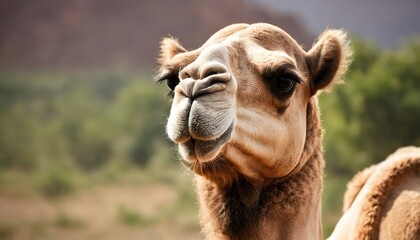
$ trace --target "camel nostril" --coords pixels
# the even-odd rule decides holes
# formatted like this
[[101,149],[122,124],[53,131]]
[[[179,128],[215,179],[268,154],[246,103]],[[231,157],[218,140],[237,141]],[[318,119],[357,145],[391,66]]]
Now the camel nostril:
[[201,65],[195,64],[188,66],[179,72],[180,83],[178,88],[178,92],[185,96],[189,98],[197,98],[203,95],[214,93],[221,91],[227,88],[228,83],[232,78],[229,72],[227,67],[223,64],[219,62],[215,61],[211,61]]
[[192,92],[193,99],[204,95],[209,94],[215,93],[224,90],[227,86],[227,82],[231,79],[231,75],[229,74],[228,69],[225,65],[221,63],[216,61],[212,61],[203,65],[200,69],[199,74],[199,79],[195,83]]
[[203,79],[199,80],[196,81],[193,88],[192,93],[193,98],[195,98],[199,97],[203,95],[214,93],[221,91],[227,88],[227,82],[231,79],[231,75],[227,72],[221,73],[223,72],[217,72],[215,73],[210,75]]
[[214,62],[204,65],[201,72],[200,73],[200,79],[204,79],[211,76],[216,75],[223,74],[227,72],[228,70],[226,66],[218,62]]
[[179,74],[179,79],[182,80],[189,78],[191,78],[191,76],[185,68],[184,70],[180,71]]

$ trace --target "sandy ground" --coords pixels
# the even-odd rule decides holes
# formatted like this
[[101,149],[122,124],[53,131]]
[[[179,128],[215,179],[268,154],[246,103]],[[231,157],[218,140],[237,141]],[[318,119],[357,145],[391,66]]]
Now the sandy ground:
[[179,193],[173,186],[163,183],[153,183],[151,184],[116,184],[95,187],[75,193],[60,199],[49,199],[39,196],[32,196],[28,197],[0,194],[0,239],[11,240],[32,240],[40,239],[71,240],[75,239],[82,240],[94,240],[145,239],[158,240],[183,239],[187,240],[204,239],[199,232],[195,211],[190,211],[185,216],[176,209],[182,200]]

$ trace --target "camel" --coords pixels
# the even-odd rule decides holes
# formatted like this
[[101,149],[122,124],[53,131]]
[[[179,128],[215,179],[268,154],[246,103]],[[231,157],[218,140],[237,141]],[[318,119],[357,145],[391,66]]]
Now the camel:
[[169,138],[178,145],[181,160],[194,174],[200,207],[200,215],[202,230],[207,239],[322,239],[321,216],[321,197],[324,165],[322,143],[322,131],[317,100],[318,93],[331,89],[343,76],[352,57],[345,31],[329,29],[322,33],[309,51],[305,51],[293,38],[280,28],[269,24],[258,23],[254,24],[236,24],[225,27],[214,34],[198,49],[187,51],[175,38],[165,38],[161,44],[158,81],[167,83],[173,100],[166,129]]
[[329,239],[329,240],[362,239],[411,239],[413,240],[420,239],[420,148],[412,147],[405,147],[399,149],[393,154],[388,157],[385,161],[367,168],[355,175],[352,180],[348,183],[344,198],[343,210],[344,214],[339,221]]

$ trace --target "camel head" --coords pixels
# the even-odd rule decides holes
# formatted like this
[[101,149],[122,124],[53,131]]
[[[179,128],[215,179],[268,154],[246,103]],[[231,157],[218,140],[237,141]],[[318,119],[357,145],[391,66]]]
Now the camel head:
[[159,81],[165,81],[170,89],[173,99],[167,126],[167,133],[170,139],[177,144],[183,162],[197,174],[212,179],[226,181],[239,175],[256,180],[275,178],[286,176],[303,163],[301,159],[307,139],[307,128],[310,123],[307,114],[308,105],[315,97],[318,92],[329,88],[339,81],[341,74],[345,71],[350,53],[344,32],[337,30],[327,30],[319,38],[310,50],[306,52],[294,39],[281,29],[268,24],[236,24],[224,28],[217,32],[197,50],[187,51],[175,39],[169,38],[164,39],[161,44]]

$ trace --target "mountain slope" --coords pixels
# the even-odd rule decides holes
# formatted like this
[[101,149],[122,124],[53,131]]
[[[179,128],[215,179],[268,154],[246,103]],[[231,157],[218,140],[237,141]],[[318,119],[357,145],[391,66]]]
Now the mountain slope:
[[261,8],[248,6],[243,0],[221,0],[207,1],[181,0],[177,1],[165,0],[146,1],[128,0],[39,0],[35,1],[27,0],[4,0],[0,6],[0,68],[13,69],[60,69],[69,70],[80,69],[85,70],[109,68],[113,69],[118,68],[136,70],[146,69],[150,71],[154,67],[160,39],[165,36],[170,35],[177,37],[188,48],[196,48],[206,40],[212,33],[229,24],[239,22],[269,22],[279,26],[287,31],[300,42],[308,46],[313,39],[296,16],[275,13]]

